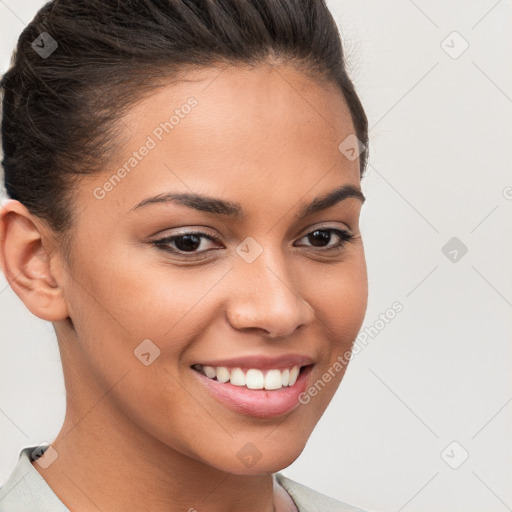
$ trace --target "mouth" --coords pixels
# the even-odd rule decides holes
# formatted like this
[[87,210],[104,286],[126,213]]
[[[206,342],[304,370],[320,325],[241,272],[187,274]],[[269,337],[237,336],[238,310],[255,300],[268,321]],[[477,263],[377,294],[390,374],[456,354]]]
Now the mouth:
[[260,390],[264,389],[268,391],[278,390],[284,387],[289,387],[294,386],[300,374],[308,365],[301,366],[295,365],[283,369],[275,368],[267,369],[249,368],[218,366],[217,367],[206,365],[197,364],[192,366],[194,370],[204,375],[210,379],[222,383],[229,383],[235,386],[244,387],[253,390]]
[[222,364],[195,364],[190,366],[198,380],[215,399],[231,409],[243,414],[260,418],[270,418],[290,412],[300,404],[299,397],[306,389],[309,376],[314,366],[311,360],[286,358],[286,362],[258,360],[258,367],[255,360],[247,361],[237,361],[238,365],[234,365],[232,361],[227,361]]

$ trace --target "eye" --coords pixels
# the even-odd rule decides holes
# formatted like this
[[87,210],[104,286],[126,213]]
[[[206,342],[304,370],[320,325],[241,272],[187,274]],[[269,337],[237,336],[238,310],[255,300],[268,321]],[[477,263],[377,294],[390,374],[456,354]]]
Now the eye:
[[209,250],[203,246],[208,246],[208,242],[203,243],[203,240],[207,240],[211,242],[219,242],[217,238],[209,234],[198,231],[191,231],[165,237],[152,242],[155,246],[159,247],[167,251],[181,255],[191,255],[191,256],[208,251]]
[[[306,239],[311,242],[310,247],[316,247],[321,250],[340,249],[344,247],[346,243],[351,241],[355,236],[345,230],[337,228],[326,228],[318,228],[304,236],[301,240]],[[333,234],[339,239],[336,243],[329,245],[329,244],[333,239]]]
[[[150,242],[154,245],[168,252],[191,259],[201,254],[213,250],[208,248],[209,242],[220,244],[218,238],[210,234],[199,231],[190,231],[169,236]],[[346,231],[338,228],[329,228],[317,228],[300,239],[307,239],[311,245],[306,244],[306,247],[317,248],[322,251],[334,249],[340,249],[344,247],[346,243],[351,241],[355,236]],[[335,243],[330,244],[334,239]]]

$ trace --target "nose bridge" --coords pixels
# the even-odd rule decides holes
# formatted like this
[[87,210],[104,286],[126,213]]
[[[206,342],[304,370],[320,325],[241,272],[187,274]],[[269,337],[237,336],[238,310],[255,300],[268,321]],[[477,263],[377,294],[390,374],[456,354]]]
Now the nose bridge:
[[232,275],[237,282],[229,303],[228,317],[233,327],[238,329],[257,328],[266,330],[271,337],[280,337],[289,335],[302,325],[310,322],[314,316],[312,308],[301,296],[292,272],[287,267],[285,257],[279,247],[260,247],[260,254],[253,260],[246,256],[259,249],[250,240],[249,245],[244,249],[243,243],[238,251],[240,258],[236,260]]

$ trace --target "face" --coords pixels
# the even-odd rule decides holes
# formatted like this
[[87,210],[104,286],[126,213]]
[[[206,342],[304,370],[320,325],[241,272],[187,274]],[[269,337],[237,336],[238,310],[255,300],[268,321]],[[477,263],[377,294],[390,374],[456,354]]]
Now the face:
[[[96,381],[128,428],[198,461],[235,474],[252,474],[278,471],[297,458],[341,381],[349,351],[364,319],[367,297],[367,276],[359,223],[361,207],[359,161],[347,158],[337,146],[355,131],[342,94],[333,85],[321,85],[290,67],[261,66],[249,69],[214,68],[195,72],[179,84],[163,87],[131,108],[119,124],[122,145],[105,170],[80,182],[73,205],[77,215],[73,229],[72,255],[63,288],[81,360],[63,362],[75,369],[68,379]],[[314,201],[338,190],[327,202]],[[81,396],[73,396],[75,407],[79,408]]]

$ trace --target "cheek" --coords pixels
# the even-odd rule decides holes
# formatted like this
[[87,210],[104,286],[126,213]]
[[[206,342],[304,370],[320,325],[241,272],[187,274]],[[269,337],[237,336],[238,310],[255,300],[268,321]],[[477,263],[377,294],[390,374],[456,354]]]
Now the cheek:
[[[84,374],[94,378],[103,390],[108,390],[109,400],[116,404],[116,408],[145,430],[186,452],[200,433],[189,427],[196,423],[201,407],[187,391],[183,373],[187,370],[180,367],[181,357],[191,339],[198,338],[205,327],[198,322],[202,305],[197,302],[219,280],[214,276],[186,277],[186,273],[168,273],[170,279],[162,280],[167,272],[160,270],[157,276],[141,270],[145,265],[133,265],[128,261],[102,261],[102,272],[98,272],[98,261],[80,261],[80,275],[75,273],[69,284],[69,299],[73,306],[72,317],[84,357],[82,370]],[[215,423],[208,426],[220,439],[223,434],[222,428],[217,432]],[[138,267],[139,272],[130,272],[129,265]]]
[[352,346],[362,325],[366,311],[368,291],[366,266],[362,250],[357,258],[353,258],[344,265],[340,265],[336,275],[317,281],[324,286],[318,289],[315,304],[316,316],[319,327],[319,332],[323,334],[325,351],[321,363],[316,369],[310,381],[310,385],[300,399],[304,412],[303,420],[312,429],[331,401],[343,378],[351,358],[351,352]]
[[322,276],[316,276],[316,288],[312,302],[320,325],[320,329],[324,329],[329,339],[332,351],[344,350],[352,344],[360,329],[366,312],[368,295],[367,268],[362,247],[358,247],[346,260],[335,267],[327,268]]
[[[177,324],[186,323],[186,317],[226,271],[223,267],[210,271],[201,268],[191,269],[175,267],[162,261],[155,264],[154,259],[141,257],[136,253],[113,258],[91,259],[78,262],[76,266],[79,270],[75,283],[70,283],[72,289],[78,288],[73,297],[77,311],[85,309],[91,321],[88,328],[92,328],[96,325],[110,324],[113,329],[112,336],[117,332],[130,333],[131,338],[141,340],[152,335],[160,337],[172,330]],[[75,286],[78,280],[81,286]]]
[[354,252],[352,257],[340,265],[335,277],[321,281],[324,285],[322,293],[317,304],[317,317],[320,323],[320,330],[324,335],[327,342],[323,361],[313,381],[317,383],[316,389],[311,389],[311,396],[315,395],[314,405],[317,409],[317,414],[322,414],[339,386],[350,362],[352,346],[361,328],[366,313],[368,293],[367,273],[363,247]]
[[100,261],[89,258],[76,263],[74,277],[69,281],[71,315],[88,367],[104,388],[108,389],[129,370],[131,375],[127,378],[138,383],[125,398],[135,406],[147,410],[167,401],[173,395],[178,402],[179,392],[172,387],[188,368],[183,366],[183,359],[188,353],[189,345],[204,335],[215,314],[215,286],[227,272],[224,265],[208,269],[178,269],[129,256],[114,258],[104,258]]
[[335,345],[337,350],[346,350],[346,347],[351,345],[361,328],[366,312],[368,294],[366,280],[353,274],[345,279],[341,279],[339,288],[332,292],[331,299],[327,298],[326,306],[328,309],[328,320],[326,320],[331,330],[336,336]]

